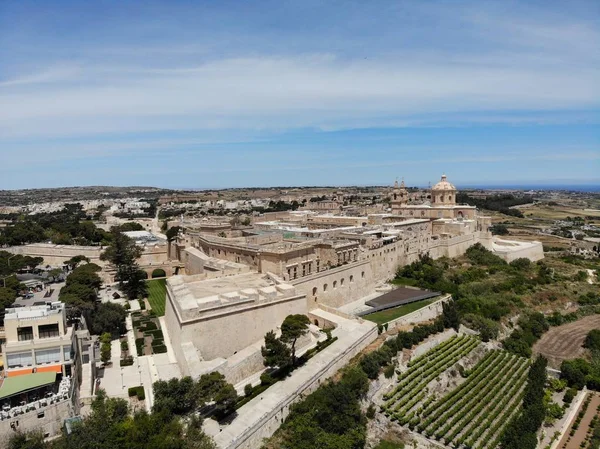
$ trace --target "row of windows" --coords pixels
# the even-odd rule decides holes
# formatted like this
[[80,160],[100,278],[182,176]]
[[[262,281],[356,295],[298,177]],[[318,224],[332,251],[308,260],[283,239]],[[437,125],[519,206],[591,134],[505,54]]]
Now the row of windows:
[[[70,346],[66,346],[56,348],[35,350],[35,365],[61,362],[61,351],[65,362],[71,360],[71,350]],[[8,368],[32,366],[34,363],[34,358],[31,351],[8,354],[6,358]]]
[[[42,325],[38,327],[39,338],[51,338],[60,336],[59,326],[58,322],[54,324]],[[33,340],[34,337],[33,328],[32,326],[27,326],[25,327],[19,327],[17,330],[18,341],[24,341]]]
[[[316,296],[318,292],[318,287],[313,287],[312,292],[312,296]],[[336,280],[332,282],[333,289],[335,289],[338,287],[338,281]],[[326,282],[323,286],[323,292],[327,292],[329,286]],[[344,286],[345,282],[345,278],[342,278],[339,282],[340,287]],[[354,277],[352,274],[349,278],[349,282],[352,283],[354,282]],[[361,278],[365,277],[365,271],[361,272]]]

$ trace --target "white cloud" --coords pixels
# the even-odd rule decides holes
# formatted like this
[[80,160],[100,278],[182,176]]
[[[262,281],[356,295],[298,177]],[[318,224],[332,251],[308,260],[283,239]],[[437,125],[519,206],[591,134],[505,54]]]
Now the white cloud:
[[[200,129],[223,128],[280,129],[312,126],[321,127],[361,127],[362,120],[376,126],[378,121],[385,123],[392,118],[414,122],[414,115],[433,113],[444,114],[468,112],[475,120],[480,113],[492,111],[549,111],[594,108],[600,105],[600,70],[590,67],[578,68],[556,66],[551,70],[529,66],[489,66],[485,64],[415,63],[408,61],[344,61],[320,56],[280,57],[260,57],[214,61],[189,69],[159,70],[144,69],[137,73],[116,67],[85,70],[79,75],[84,82],[69,84],[73,71],[45,72],[5,83],[0,90],[0,129],[5,136],[79,134],[148,129],[196,128]],[[50,81],[54,82],[20,90],[18,84]],[[58,81],[62,72],[65,81]]]

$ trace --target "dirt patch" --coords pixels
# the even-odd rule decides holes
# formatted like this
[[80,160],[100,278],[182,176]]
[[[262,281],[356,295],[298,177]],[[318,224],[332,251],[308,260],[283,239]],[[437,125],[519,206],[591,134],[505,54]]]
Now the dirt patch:
[[582,346],[586,336],[590,330],[600,328],[600,315],[592,315],[583,318],[575,322],[552,328],[542,336],[542,338],[534,345],[533,350],[534,354],[540,354],[545,356],[548,360],[551,367],[558,369],[562,361],[567,359],[571,359],[584,356],[585,350]]

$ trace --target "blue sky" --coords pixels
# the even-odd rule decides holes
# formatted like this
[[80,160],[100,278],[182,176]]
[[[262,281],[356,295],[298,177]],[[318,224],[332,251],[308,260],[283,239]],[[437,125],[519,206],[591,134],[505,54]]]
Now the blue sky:
[[533,183],[600,184],[600,3],[596,1],[439,1],[267,1],[261,2],[227,1],[56,1],[48,2],[0,2],[0,189],[84,185],[149,185],[184,188],[290,185],[322,185],[385,184],[403,176],[409,185],[425,185],[445,172],[456,185]]

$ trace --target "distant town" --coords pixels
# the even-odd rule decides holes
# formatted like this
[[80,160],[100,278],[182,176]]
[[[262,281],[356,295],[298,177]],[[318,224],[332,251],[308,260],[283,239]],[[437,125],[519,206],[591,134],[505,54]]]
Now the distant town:
[[[486,448],[517,447],[522,440],[534,437],[541,447],[567,447],[588,431],[578,424],[600,406],[587,391],[600,389],[599,351],[600,194],[592,192],[499,189],[459,191],[444,173],[430,188],[415,188],[403,177],[383,187],[324,187],[182,191],[143,187],[122,188],[88,187],[0,192],[0,288],[2,359],[0,429],[7,447],[19,438],[48,447],[70,447],[94,434],[104,407],[123,407],[124,413],[173,423],[173,428],[154,427],[155,438],[176,438],[184,446],[193,438],[201,448],[324,447],[340,439],[353,442],[346,447]],[[300,446],[297,439],[307,438],[311,446]]]

